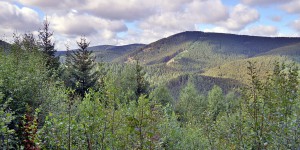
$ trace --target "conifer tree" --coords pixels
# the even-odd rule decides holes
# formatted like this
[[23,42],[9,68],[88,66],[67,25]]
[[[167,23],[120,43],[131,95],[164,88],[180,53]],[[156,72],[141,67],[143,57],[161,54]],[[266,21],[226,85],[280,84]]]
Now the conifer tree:
[[98,72],[93,70],[95,66],[95,62],[94,64],[95,59],[92,55],[92,51],[88,51],[89,42],[87,42],[86,38],[82,37],[78,43],[77,41],[77,44],[79,48],[78,50],[73,52],[70,57],[71,57],[72,63],[71,68],[72,66],[71,78],[69,79],[74,79],[70,81],[72,86],[76,85],[73,87],[78,94],[82,97],[84,97],[85,93],[87,90],[95,85],[98,78]]
[[139,60],[137,58],[136,62],[135,71],[136,71],[135,73],[136,81],[137,85],[135,93],[137,97],[136,101],[138,102],[138,100],[141,95],[145,95],[147,98],[149,95],[149,83],[146,79],[145,81],[144,75],[145,77],[145,72],[143,72],[143,67],[139,64]]
[[50,69],[52,69],[57,70],[60,64],[59,59],[60,58],[55,56],[56,50],[54,49],[55,43],[52,42],[53,31],[52,33],[49,28],[50,24],[50,22],[46,19],[43,23],[43,28],[39,30],[39,39],[41,43],[40,44],[42,51],[45,55],[46,59],[46,66]]
[[71,84],[74,83],[74,79],[72,75],[72,51],[70,51],[69,45],[66,44],[65,47],[66,45],[66,58],[64,64],[64,68],[63,73],[61,77],[63,80],[65,84],[65,86],[71,88],[71,87],[75,87],[76,86]]

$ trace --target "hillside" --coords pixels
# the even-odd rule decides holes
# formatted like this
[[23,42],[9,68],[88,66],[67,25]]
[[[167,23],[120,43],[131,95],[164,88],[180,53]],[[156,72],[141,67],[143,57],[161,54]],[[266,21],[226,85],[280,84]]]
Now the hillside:
[[186,74],[179,76],[170,80],[167,84],[168,89],[169,89],[172,96],[173,96],[174,100],[178,100],[180,95],[180,92],[177,91],[179,91],[186,86],[190,79],[195,86],[198,92],[205,95],[209,91],[213,88],[214,85],[218,85],[223,91],[224,93],[228,93],[231,90],[236,89],[239,87],[243,86],[244,85],[240,82],[236,80],[223,78],[206,76],[202,75],[193,75]]
[[297,44],[293,44],[277,48],[262,54],[260,55],[274,55],[285,56],[295,61],[300,62],[300,43],[295,43]]
[[273,55],[266,55],[264,56],[260,56],[246,59],[238,60],[226,63],[217,67],[212,68],[203,73],[202,74],[202,75],[221,78],[228,78],[240,81],[241,82],[247,84],[250,79],[247,73],[248,73],[247,67],[249,62],[255,63],[259,75],[261,79],[265,78],[272,73],[274,67],[274,63],[277,62],[289,64],[293,63],[292,59],[286,56]]
[[[145,65],[162,64],[185,71],[193,71],[198,70],[204,71],[231,61],[249,58],[268,52],[272,50],[300,43],[300,38],[270,37],[264,37],[240,35],[217,33],[209,33],[194,31],[189,31],[181,33],[159,40],[134,51],[123,56],[113,61],[122,62],[130,62],[134,57],[138,57]],[[296,47],[290,47],[295,50]]]

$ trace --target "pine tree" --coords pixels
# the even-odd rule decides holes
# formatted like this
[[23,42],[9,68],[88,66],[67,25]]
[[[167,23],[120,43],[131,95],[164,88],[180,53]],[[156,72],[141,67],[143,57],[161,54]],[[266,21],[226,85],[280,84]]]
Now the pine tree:
[[95,62],[94,64],[95,59],[92,55],[92,51],[88,51],[89,42],[87,42],[86,38],[82,37],[80,41],[81,42],[77,42],[79,49],[71,54],[72,63],[71,67],[72,67],[71,79],[75,79],[70,81],[71,85],[75,85],[77,86],[73,87],[78,94],[82,97],[84,97],[85,93],[87,90],[95,85],[98,78],[98,72],[93,70],[95,66]]
[[52,69],[57,70],[60,64],[59,59],[60,58],[55,56],[56,50],[54,49],[55,43],[52,42],[52,40],[53,32],[49,31],[49,27],[50,23],[47,19],[43,22],[43,28],[39,30],[39,38],[41,43],[40,44],[42,51],[45,55],[46,59],[46,66],[50,69]]

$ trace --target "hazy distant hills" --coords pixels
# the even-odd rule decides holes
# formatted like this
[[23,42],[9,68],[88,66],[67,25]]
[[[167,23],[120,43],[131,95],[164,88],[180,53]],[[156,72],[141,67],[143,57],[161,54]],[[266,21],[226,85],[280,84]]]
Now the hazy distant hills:
[[[115,46],[111,45],[107,45],[93,46],[88,48],[88,50],[93,51],[93,52],[96,57],[96,61],[99,62],[111,62],[115,59],[135,50],[144,46],[146,46],[143,44],[129,44],[131,45]],[[57,55],[62,57],[62,61],[63,60],[66,53],[66,51],[57,51]]]
[[10,44],[4,41],[0,40],[0,48],[9,49],[10,45]]

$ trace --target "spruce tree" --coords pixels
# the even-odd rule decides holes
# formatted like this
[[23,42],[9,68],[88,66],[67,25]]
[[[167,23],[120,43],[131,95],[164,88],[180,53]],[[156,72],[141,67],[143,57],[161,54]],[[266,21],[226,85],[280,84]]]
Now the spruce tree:
[[72,86],[76,85],[73,87],[78,94],[82,97],[84,97],[85,93],[87,90],[95,85],[98,78],[98,72],[94,71],[95,63],[94,64],[95,59],[92,55],[92,51],[88,51],[89,42],[87,42],[86,38],[82,37],[79,42],[77,42],[79,49],[73,52],[70,57],[71,57],[72,63],[71,67],[72,69],[71,78],[69,78],[73,80],[70,81]]
[[45,54],[46,62],[46,66],[50,69],[52,69],[57,70],[60,64],[59,59],[60,58],[55,56],[56,51],[54,48],[55,44],[56,43],[52,42],[53,31],[52,33],[49,29],[50,22],[46,19],[43,23],[43,28],[39,30],[39,37],[41,49],[44,54]]

